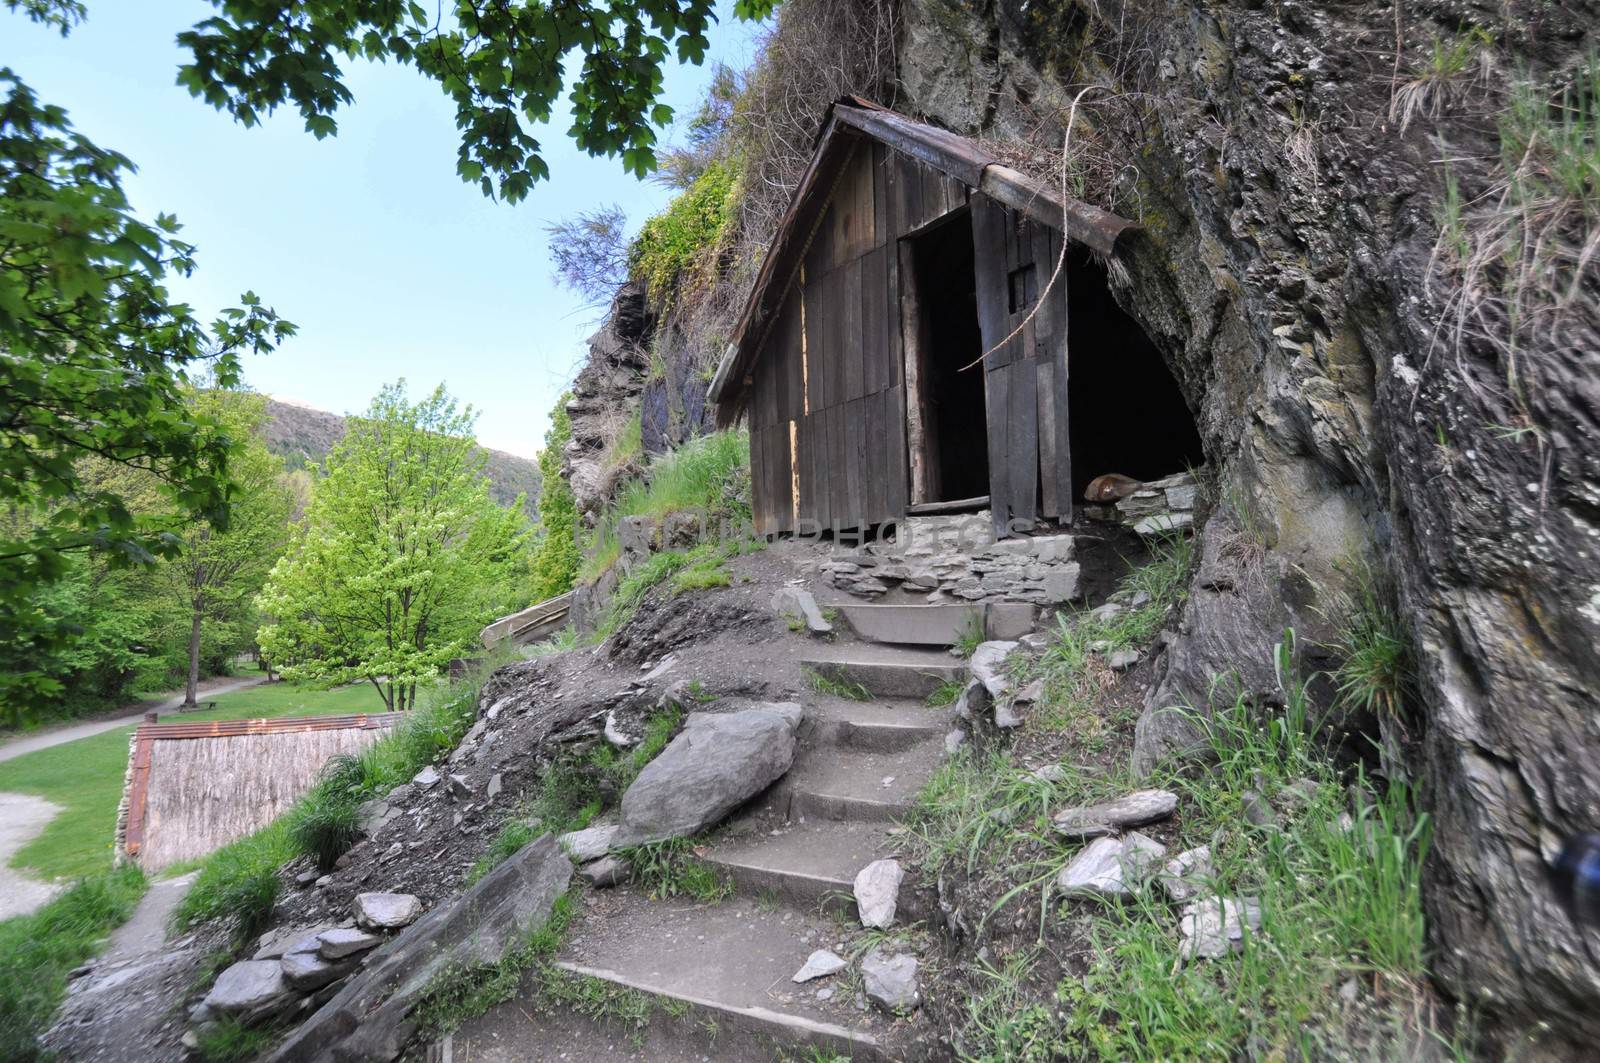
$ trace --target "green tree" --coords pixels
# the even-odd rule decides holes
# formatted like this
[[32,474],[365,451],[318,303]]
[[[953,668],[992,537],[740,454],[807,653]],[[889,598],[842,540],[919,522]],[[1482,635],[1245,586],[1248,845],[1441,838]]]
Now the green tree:
[[577,515],[574,495],[568,482],[561,474],[563,450],[571,437],[571,422],[565,406],[572,396],[568,392],[559,398],[553,410],[543,449],[538,459],[541,476],[541,491],[539,501],[541,536],[535,549],[531,565],[533,599],[543,601],[573,589],[581,558],[577,535]]
[[[0,506],[10,517],[0,528],[0,712],[12,722],[61,695],[62,683],[36,665],[64,650],[81,635],[80,626],[52,606],[52,587],[82,568],[74,557],[97,550],[108,564],[139,565],[179,550],[172,514],[225,526],[232,496],[227,464],[233,443],[220,427],[193,416],[183,400],[188,373],[204,366],[225,386],[237,381],[240,351],[266,352],[293,329],[248,293],[207,330],[186,305],[169,300],[166,279],[194,270],[194,247],[178,239],[179,225],[167,214],[148,225],[133,215],[120,182],[132,164],[75,132],[62,109],[45,104],[8,68],[0,67]],[[81,474],[88,456],[148,475],[163,487],[164,505],[155,513],[134,508],[115,489],[91,485]],[[83,13],[80,5],[59,0],[6,0],[7,6],[65,30]]]
[[242,441],[230,465],[235,495],[226,529],[201,520],[183,530],[181,552],[160,567],[160,584],[181,609],[187,624],[185,706],[196,705],[202,658],[202,637],[207,624],[224,627],[232,636],[222,641],[231,648],[242,643],[255,598],[288,541],[292,497],[280,458],[268,450],[260,431],[265,418],[265,401],[260,396],[244,392],[209,390],[195,392],[191,400],[201,414],[224,427],[232,438]]
[[364,416],[350,419],[346,435],[330,455],[288,551],[273,569],[260,599],[261,609],[275,619],[258,634],[262,650],[287,676],[330,684],[371,681],[391,710],[412,707],[417,685],[438,675],[449,660],[469,650],[482,626],[504,608],[526,559],[528,531],[520,500],[505,509],[493,502],[473,434],[475,413],[459,407],[441,386],[417,404],[409,402],[403,381],[383,389]]

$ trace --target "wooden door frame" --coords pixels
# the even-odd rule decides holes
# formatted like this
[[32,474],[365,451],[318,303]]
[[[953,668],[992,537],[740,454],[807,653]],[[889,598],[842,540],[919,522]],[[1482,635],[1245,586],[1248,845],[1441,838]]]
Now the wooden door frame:
[[987,496],[956,500],[939,500],[941,470],[934,443],[938,427],[931,403],[922,386],[922,365],[925,360],[927,348],[915,256],[915,241],[949,224],[970,224],[970,207],[963,204],[901,235],[896,242],[899,300],[898,307],[906,415],[901,429],[906,436],[908,514],[942,512],[975,507],[987,502]]

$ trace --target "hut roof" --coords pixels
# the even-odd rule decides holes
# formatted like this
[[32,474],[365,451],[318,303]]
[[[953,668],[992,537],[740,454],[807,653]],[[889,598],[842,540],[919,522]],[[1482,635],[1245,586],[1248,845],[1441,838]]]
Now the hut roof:
[[362,751],[400,718],[400,713],[144,724],[131,736],[129,765],[118,823],[117,852],[137,861],[147,871],[198,858],[264,826],[287,809],[314,784],[331,756]]
[[718,426],[726,427],[736,421],[748,394],[749,372],[795,278],[807,247],[826,210],[835,179],[861,139],[876,140],[958,180],[999,202],[1063,233],[1099,254],[1113,254],[1119,237],[1135,223],[1078,200],[1066,199],[1034,179],[1006,165],[978,141],[908,117],[858,97],[846,97],[831,105],[819,132],[811,160],[778,227],[734,333],[710,385],[707,398],[716,405]]

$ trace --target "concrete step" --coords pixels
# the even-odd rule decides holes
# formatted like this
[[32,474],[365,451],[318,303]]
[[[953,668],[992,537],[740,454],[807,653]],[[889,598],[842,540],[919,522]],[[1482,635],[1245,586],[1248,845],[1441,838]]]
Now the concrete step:
[[[818,749],[807,751],[778,785],[779,793],[788,795],[788,820],[814,819],[889,822],[905,818],[913,811],[919,791],[942,759],[944,751],[942,731],[895,752],[868,752],[847,748]],[[781,796],[773,804],[781,810],[784,806]]]
[[944,652],[871,644],[847,645],[810,650],[799,662],[803,668],[836,684],[862,688],[874,698],[894,698],[925,699],[946,683],[963,681],[967,675],[966,665]]
[[[771,1059],[780,1053],[818,1051],[863,1059],[905,1058],[891,1050],[892,1025],[877,1013],[857,1011],[839,976],[799,986],[790,980],[815,948],[836,949],[850,935],[834,921],[790,908],[771,908],[752,896],[736,896],[712,906],[683,901],[654,902],[628,889],[588,895],[579,928],[557,960],[561,969],[651,997],[660,1021],[674,1020],[682,1035],[720,1059]],[[819,1001],[816,991],[832,984],[834,999]]]
[[1032,630],[1036,609],[1027,603],[889,604],[844,603],[836,606],[838,613],[860,638],[879,643],[948,647],[979,632],[986,639],[1013,639]]
[[[703,858],[728,873],[742,896],[768,895],[807,914],[854,914],[853,882],[857,873],[872,861],[897,855],[899,844],[886,823],[807,821],[774,830],[718,839],[711,846]],[[910,889],[900,895],[908,906],[906,919],[916,918]]]
[[[810,724],[809,743],[815,746],[835,746],[864,752],[881,753],[900,752],[930,740],[942,741],[954,718],[953,706],[931,707],[920,701],[896,700],[878,700],[859,702],[830,697],[813,696],[805,701]],[[823,755],[820,749],[811,755]]]

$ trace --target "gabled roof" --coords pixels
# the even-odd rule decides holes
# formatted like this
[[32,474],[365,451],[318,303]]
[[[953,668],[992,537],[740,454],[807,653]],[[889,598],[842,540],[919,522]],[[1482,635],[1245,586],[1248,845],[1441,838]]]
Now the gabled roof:
[[846,97],[829,106],[811,160],[772,241],[733,336],[708,390],[708,399],[716,404],[719,427],[734,422],[744,402],[747,376],[792,283],[816,226],[826,210],[835,178],[850,156],[852,148],[863,138],[875,140],[965,183],[999,202],[1065,234],[1074,241],[1104,256],[1114,253],[1119,237],[1135,224],[1077,199],[1062,200],[1058,192],[1004,164],[977,141],[905,116],[858,97]]

